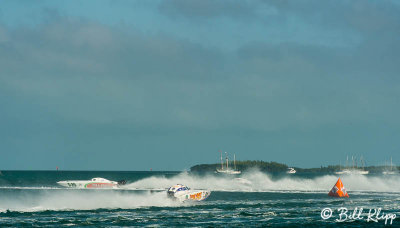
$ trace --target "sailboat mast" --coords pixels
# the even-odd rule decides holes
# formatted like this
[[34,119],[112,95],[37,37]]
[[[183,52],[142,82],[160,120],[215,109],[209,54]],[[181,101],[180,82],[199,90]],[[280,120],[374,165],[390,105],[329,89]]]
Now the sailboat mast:
[[356,155],[354,161],[355,159],[355,168],[358,168],[358,162],[357,157]]
[[236,166],[235,153],[234,156],[234,170],[236,170]]
[[228,168],[229,164],[227,152],[225,152],[226,156],[226,167],[227,171],[229,168],[229,166]]
[[392,162],[392,156],[391,159],[391,171],[393,171]]
[[364,171],[364,160],[362,156],[361,155],[361,159],[360,157],[361,161],[362,168]]
[[220,151],[221,155],[220,159],[221,161],[221,168],[223,171],[223,164],[222,155],[222,151]]

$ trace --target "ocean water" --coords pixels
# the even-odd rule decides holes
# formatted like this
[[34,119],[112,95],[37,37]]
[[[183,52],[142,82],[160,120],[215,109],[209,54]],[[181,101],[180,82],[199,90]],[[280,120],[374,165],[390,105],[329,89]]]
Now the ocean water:
[[[380,227],[390,225],[400,228],[400,177],[396,175],[386,176],[342,176],[341,178],[351,198],[331,198],[327,194],[337,180],[338,176],[332,175],[301,174],[287,175],[273,175],[255,171],[241,175],[239,179],[211,174],[207,175],[197,175],[185,172],[128,172],[104,171],[100,172],[76,171],[2,171],[0,175],[0,227],[58,227],[69,226],[114,227],[126,226],[147,227],[260,227],[268,226],[277,227],[318,227],[325,226],[364,227]],[[62,180],[87,180],[95,177],[101,177],[112,180],[127,180],[127,184],[120,189],[67,189],[57,185],[56,182]],[[194,189],[208,189],[212,191],[209,198],[201,202],[179,202],[166,197],[165,188],[178,183],[184,184]]]

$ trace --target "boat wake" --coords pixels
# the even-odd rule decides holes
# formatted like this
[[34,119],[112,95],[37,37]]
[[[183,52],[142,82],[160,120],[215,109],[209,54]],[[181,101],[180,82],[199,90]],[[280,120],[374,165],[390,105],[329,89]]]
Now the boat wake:
[[11,197],[6,194],[4,195],[0,195],[0,212],[4,213],[10,211],[26,212],[49,211],[62,211],[85,210],[108,209],[133,209],[151,207],[167,207],[186,206],[168,198],[165,192],[158,192],[154,193],[146,192],[133,192],[111,191],[73,191],[69,190],[61,191],[49,191],[45,190],[40,192],[34,191],[30,191],[15,195],[15,194]]
[[[327,175],[309,178],[305,177],[300,177],[286,176],[278,178],[274,178],[270,175],[256,171],[244,174],[240,178],[224,177],[214,175],[204,176],[191,175],[187,173],[182,173],[173,177],[165,177],[155,176],[139,180],[124,186],[125,189],[165,189],[172,185],[180,183],[190,186],[196,189],[207,189],[213,191],[253,192],[328,192],[337,180],[338,175]],[[400,192],[400,176],[392,176],[388,177],[359,175],[347,175],[341,177],[348,191],[365,192]]]

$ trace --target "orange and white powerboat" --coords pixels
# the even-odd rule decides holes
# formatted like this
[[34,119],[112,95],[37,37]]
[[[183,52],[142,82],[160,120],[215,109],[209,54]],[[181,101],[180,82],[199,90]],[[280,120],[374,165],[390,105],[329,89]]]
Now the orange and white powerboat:
[[187,201],[200,201],[204,200],[210,196],[211,192],[212,191],[204,190],[192,190],[186,186],[182,185],[183,184],[178,184],[171,187],[167,190],[167,195],[172,198],[177,199],[182,202]]

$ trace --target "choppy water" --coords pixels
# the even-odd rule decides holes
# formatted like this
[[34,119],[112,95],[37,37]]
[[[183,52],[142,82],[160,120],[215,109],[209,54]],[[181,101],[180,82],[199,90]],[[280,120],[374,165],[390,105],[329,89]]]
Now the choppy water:
[[[95,227],[130,226],[173,227],[180,226],[189,227],[193,226],[198,227],[210,226],[215,227],[248,226],[279,226],[283,227],[338,226],[358,227],[363,226],[382,226],[386,223],[384,219],[377,222],[367,221],[369,210],[381,208],[380,216],[387,214],[400,215],[400,176],[341,176],[351,198],[345,199],[331,198],[326,195],[337,180],[337,175],[289,175],[273,176],[258,172],[243,174],[240,179],[210,175],[192,175],[188,173],[170,172],[115,172],[49,171],[2,171],[0,178],[0,227],[33,226],[43,227],[48,226],[91,226]],[[113,180],[125,179],[129,182],[123,189],[106,190],[66,189],[57,185],[56,181],[76,179],[88,180],[94,177],[101,177]],[[208,189],[212,191],[211,196],[206,201],[195,203],[182,203],[168,199],[163,189],[178,183],[184,184],[194,189]],[[342,222],[334,221],[340,218],[337,210],[342,207],[349,209],[348,215],[356,208],[364,207],[360,219],[348,219]],[[323,208],[332,208],[332,217],[325,220],[320,217]],[[392,222],[393,226],[400,226],[400,218],[396,217]]]

